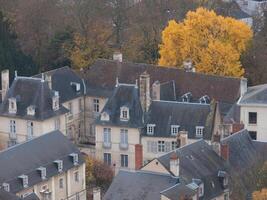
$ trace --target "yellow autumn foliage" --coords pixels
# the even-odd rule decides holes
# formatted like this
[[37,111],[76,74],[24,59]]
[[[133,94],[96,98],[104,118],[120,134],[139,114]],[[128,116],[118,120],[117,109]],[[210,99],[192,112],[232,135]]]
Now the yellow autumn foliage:
[[191,59],[196,68],[197,72],[201,72],[211,74],[241,77],[244,73],[244,71],[239,60],[241,55],[246,49],[253,34],[249,26],[242,22],[229,17],[218,16],[214,11],[210,11],[203,8],[198,8],[197,10],[188,12],[184,21],[179,23],[173,20],[169,21],[168,26],[162,31],[162,42],[160,45],[160,54],[159,65],[166,66],[174,66],[181,67],[184,60]]
[[266,200],[267,198],[267,188],[265,188],[260,191],[255,191],[253,194],[253,200]]

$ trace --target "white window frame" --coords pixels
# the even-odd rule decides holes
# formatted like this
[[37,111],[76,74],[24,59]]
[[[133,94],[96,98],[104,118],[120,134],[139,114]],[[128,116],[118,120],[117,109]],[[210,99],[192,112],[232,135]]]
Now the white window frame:
[[32,139],[34,135],[34,125],[32,121],[27,121],[27,133],[28,139]]
[[63,161],[61,160],[57,160],[53,162],[57,164],[57,166],[58,172],[62,172],[63,170]]
[[100,111],[100,100],[98,98],[94,98],[93,101],[93,110],[95,113],[99,113]]
[[176,145],[177,147],[177,142],[176,141],[172,141],[171,144],[171,150],[175,150],[177,148]]
[[54,96],[52,98],[52,107],[54,111],[59,110],[59,96],[57,91],[56,91]]
[[147,124],[147,135],[153,135],[154,134],[154,130],[156,125],[154,124]]
[[178,125],[171,125],[171,135],[176,136],[179,132],[179,130],[180,126]]
[[[127,168],[129,165],[129,156],[125,154],[121,154],[120,156],[121,162],[121,167],[123,167]],[[126,159],[127,157],[127,161],[126,163]]]
[[15,134],[16,134],[16,121],[14,120],[10,120],[10,133]]
[[55,119],[54,122],[54,129],[56,130],[60,130],[60,118],[59,117]]
[[107,144],[111,143],[111,128],[103,128],[103,139],[104,143],[108,143]]
[[71,153],[70,155],[72,158],[73,163],[75,166],[78,165],[79,161],[79,157],[77,153]]
[[125,106],[122,106],[120,109],[120,119],[123,121],[128,121],[129,119],[129,108]]
[[28,176],[26,175],[22,175],[18,177],[21,178],[23,187],[26,188],[28,187]]
[[73,113],[73,106],[72,102],[69,102],[68,105],[68,107],[70,115],[74,114]]
[[201,138],[203,137],[204,130],[204,126],[196,126],[196,137]]
[[10,184],[6,183],[3,183],[2,185],[4,190],[7,192],[10,192]]
[[74,171],[73,175],[74,173],[74,181],[78,183],[80,180],[80,178],[79,171]]
[[16,114],[17,110],[17,107],[16,98],[10,98],[8,99],[9,103],[9,113],[14,114]]
[[104,153],[103,156],[103,160],[105,164],[110,166],[112,162],[112,157],[111,153]]
[[120,129],[120,144],[124,145],[128,145],[128,129]]
[[158,152],[161,153],[165,152],[165,142],[166,141],[160,140],[158,142]]
[[46,172],[46,168],[44,167],[38,167],[40,168],[36,169],[40,171],[40,175],[43,181],[44,180],[46,179],[46,174],[47,176]]
[[59,188],[62,189],[64,188],[64,178],[62,177],[60,178],[59,179]]

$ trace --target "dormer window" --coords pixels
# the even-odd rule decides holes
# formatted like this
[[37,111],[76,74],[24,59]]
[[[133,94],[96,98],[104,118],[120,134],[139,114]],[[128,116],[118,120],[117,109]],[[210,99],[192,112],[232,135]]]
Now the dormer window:
[[101,112],[101,121],[109,121],[110,119],[109,114],[107,112],[103,112],[102,114]]
[[73,158],[72,159],[74,165],[78,165],[78,154],[77,153],[73,153],[69,155]]
[[31,106],[27,107],[27,115],[34,116],[35,114],[35,106]]
[[129,108],[125,106],[123,106],[122,108],[121,106],[120,113],[120,119],[123,121],[128,121],[129,119]]
[[10,192],[10,185],[7,183],[3,183],[2,185],[4,190],[7,192]]
[[147,124],[147,134],[149,135],[153,135],[154,133],[155,124]]
[[17,111],[17,107],[16,98],[9,98],[9,113],[14,114],[16,114]]
[[58,172],[62,172],[63,170],[63,161],[61,160],[57,160],[53,162],[56,163],[58,171]]
[[177,135],[179,131],[179,127],[181,126],[177,125],[171,125],[171,135],[176,136]]
[[73,86],[76,92],[79,92],[81,87],[80,83],[73,82],[69,83],[72,85],[70,86]]
[[182,98],[182,102],[190,102],[192,96],[191,92],[189,92],[187,93],[183,95],[182,94],[181,100]]
[[54,96],[52,98],[52,107],[54,111],[60,110],[59,109],[59,93],[56,91],[54,91]]
[[40,173],[42,180],[45,180],[46,178],[46,168],[44,167],[40,167],[36,170],[40,171]]
[[222,183],[224,188],[226,188],[228,185],[228,177],[227,172],[223,171],[219,171],[218,173],[218,177],[219,177]]
[[203,133],[204,127],[202,126],[196,126],[196,137],[201,138],[203,137]]
[[210,99],[209,96],[205,95],[203,96],[199,99],[199,103],[204,104],[209,104],[210,103]]
[[18,177],[22,180],[23,187],[26,188],[28,187],[28,176],[26,175],[22,175]]

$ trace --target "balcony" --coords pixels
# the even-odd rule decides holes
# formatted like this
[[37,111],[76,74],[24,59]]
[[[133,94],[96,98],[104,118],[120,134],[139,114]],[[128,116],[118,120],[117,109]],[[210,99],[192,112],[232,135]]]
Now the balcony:
[[103,148],[108,149],[110,149],[112,145],[111,142],[103,142]]
[[128,143],[120,143],[120,149],[123,150],[128,150],[128,145],[129,147]]

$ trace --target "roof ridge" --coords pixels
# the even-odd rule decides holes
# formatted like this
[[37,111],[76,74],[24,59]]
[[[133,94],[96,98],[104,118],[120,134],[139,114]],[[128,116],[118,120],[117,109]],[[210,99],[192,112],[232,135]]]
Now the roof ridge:
[[191,104],[195,105],[210,106],[210,104],[206,104],[191,102],[184,102],[174,101],[160,100],[152,100],[152,102],[168,103],[172,103],[183,104],[189,104],[193,105]]

